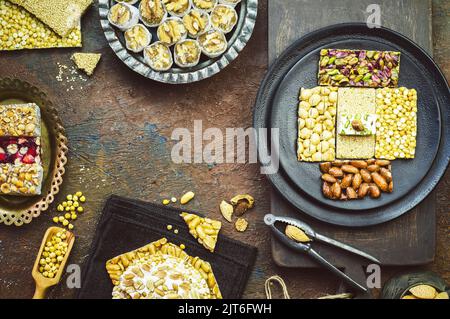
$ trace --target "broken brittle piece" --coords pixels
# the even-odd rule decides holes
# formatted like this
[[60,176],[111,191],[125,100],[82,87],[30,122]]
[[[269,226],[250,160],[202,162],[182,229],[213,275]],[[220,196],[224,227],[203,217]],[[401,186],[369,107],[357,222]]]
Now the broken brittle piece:
[[184,220],[188,226],[190,234],[195,238],[199,240],[197,241],[213,253],[217,242],[219,232],[221,228],[222,224],[220,221],[213,220],[208,218],[201,217],[197,215],[188,213],[179,214]]

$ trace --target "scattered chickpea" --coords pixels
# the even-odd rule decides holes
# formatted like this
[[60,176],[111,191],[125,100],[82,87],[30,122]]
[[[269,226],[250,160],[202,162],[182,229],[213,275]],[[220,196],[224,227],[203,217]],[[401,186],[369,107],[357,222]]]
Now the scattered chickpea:
[[168,199],[163,199],[162,204],[164,205],[168,205],[170,202],[170,200]]
[[172,196],[171,201],[172,203],[176,203],[177,202],[177,198],[173,197]]
[[86,200],[85,196],[81,196],[79,199],[80,202],[84,203]]
[[56,223],[62,223],[62,225],[70,229],[74,229],[74,225],[69,222],[71,220],[76,220],[78,217],[77,213],[81,213],[84,212],[84,208],[79,204],[86,201],[85,197],[81,191],[79,191],[74,194],[70,194],[66,196],[66,200],[57,206],[57,211],[64,212],[64,215],[55,217],[51,220]]
[[183,251],[185,249],[185,245],[183,244],[181,244],[180,247]]
[[170,230],[168,231],[172,230],[173,226],[171,225],[167,225],[167,230]]
[[79,206],[81,207],[77,207],[77,211],[80,213],[82,213],[84,211],[83,207]]
[[176,234],[178,234],[179,230],[177,229],[175,229],[174,232]]

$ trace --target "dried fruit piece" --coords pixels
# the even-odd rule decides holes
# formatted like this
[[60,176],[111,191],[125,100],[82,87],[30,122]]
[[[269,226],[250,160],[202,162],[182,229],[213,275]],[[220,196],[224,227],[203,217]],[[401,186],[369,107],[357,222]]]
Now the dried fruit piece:
[[232,222],[232,218],[233,212],[234,210],[232,205],[225,201],[222,201],[220,205],[220,210],[222,215],[228,222]]
[[410,289],[409,292],[413,294],[416,297],[422,299],[434,299],[437,293],[435,288],[431,286],[427,285],[419,285]]
[[236,231],[243,232],[247,229],[248,225],[248,221],[246,219],[242,218],[238,218],[235,224]]
[[245,194],[241,195],[237,195],[230,200],[231,204],[235,207],[234,213],[238,216],[242,216],[247,210],[251,209],[254,205],[254,199],[251,195]]
[[219,232],[221,228],[222,222],[218,221],[198,216],[198,215],[186,213],[179,214],[184,220],[188,226],[190,234],[195,238],[199,240],[197,241],[213,253],[217,242]]
[[310,242],[311,240],[304,232],[304,231],[299,228],[292,225],[287,225],[285,230],[285,234],[290,238],[295,241],[303,243]]

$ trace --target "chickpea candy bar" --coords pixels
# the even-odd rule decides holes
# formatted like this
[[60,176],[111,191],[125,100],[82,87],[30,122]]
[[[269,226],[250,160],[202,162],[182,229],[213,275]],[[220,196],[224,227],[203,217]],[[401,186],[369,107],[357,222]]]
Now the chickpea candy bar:
[[22,136],[35,137],[40,136],[41,130],[40,126],[41,116],[39,107],[33,103],[29,103],[27,104],[0,105],[0,136]]
[[23,164],[19,165],[5,164],[0,164],[0,195],[23,195],[28,196],[39,195],[41,192],[42,179],[43,175],[43,170],[41,165],[34,163],[36,164]]

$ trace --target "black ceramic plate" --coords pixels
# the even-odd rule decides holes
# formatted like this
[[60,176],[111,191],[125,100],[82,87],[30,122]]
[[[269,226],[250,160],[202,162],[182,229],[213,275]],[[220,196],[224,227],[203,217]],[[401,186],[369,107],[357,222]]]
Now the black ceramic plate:
[[[335,224],[349,226],[364,226],[378,224],[397,217],[413,208],[430,193],[445,171],[450,158],[449,131],[450,94],[446,80],[430,56],[410,40],[395,32],[384,28],[378,29],[370,29],[364,24],[341,24],[318,30],[302,38],[289,47],[272,66],[262,83],[255,106],[254,124],[256,128],[279,128],[279,148],[280,168],[276,174],[268,175],[269,179],[280,193],[298,209],[318,219]],[[394,193],[384,194],[377,200],[368,198],[355,201],[335,201],[327,199],[322,195],[318,163],[298,162],[296,158],[297,111],[299,87],[317,87],[317,72],[319,52],[321,48],[336,48],[382,50],[390,50],[402,52],[399,85],[418,90],[418,130],[416,158],[412,160],[393,160]],[[259,151],[267,150],[269,140],[262,140],[259,144]]]

